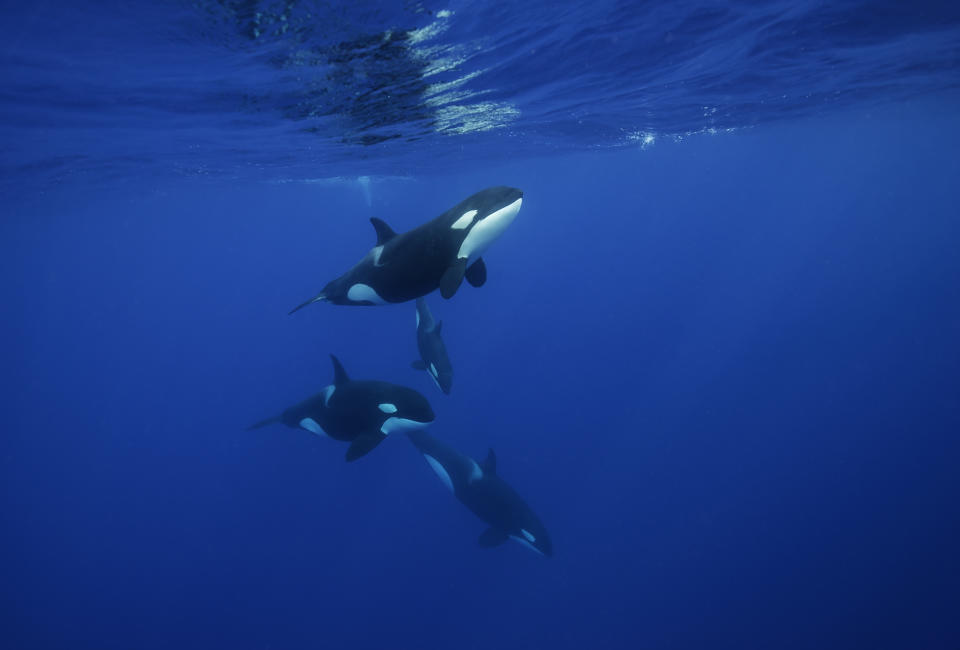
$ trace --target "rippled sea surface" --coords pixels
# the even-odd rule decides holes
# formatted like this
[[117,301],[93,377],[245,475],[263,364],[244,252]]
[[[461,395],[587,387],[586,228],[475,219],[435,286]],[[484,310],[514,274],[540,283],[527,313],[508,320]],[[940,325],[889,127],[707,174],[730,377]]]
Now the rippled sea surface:
[[6,8],[8,30],[0,49],[0,171],[3,189],[14,192],[59,183],[115,183],[146,175],[287,181],[361,175],[405,176],[493,159],[600,148],[646,146],[658,141],[819,115],[873,102],[909,99],[960,87],[960,3],[887,1],[695,2],[388,2],[220,1],[188,2],[21,3]]

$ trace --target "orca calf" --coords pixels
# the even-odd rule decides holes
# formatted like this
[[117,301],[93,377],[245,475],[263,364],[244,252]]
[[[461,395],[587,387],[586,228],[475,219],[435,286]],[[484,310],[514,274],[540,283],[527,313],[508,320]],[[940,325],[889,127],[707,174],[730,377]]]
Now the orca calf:
[[353,268],[327,284],[319,294],[291,310],[291,314],[309,304],[322,301],[343,305],[376,305],[405,302],[425,295],[439,288],[444,299],[453,297],[465,277],[472,286],[480,287],[486,282],[486,269],[481,256],[514,220],[522,204],[523,191],[511,187],[499,186],[483,190],[469,197],[432,220],[402,234],[397,234],[381,219],[371,218],[377,237],[376,245]]
[[408,432],[408,437],[421,453],[441,480],[467,508],[490,526],[479,538],[479,544],[484,548],[497,546],[511,538],[549,558],[553,553],[552,543],[541,521],[515,491],[497,475],[496,459],[492,448],[481,464],[442,443],[424,431]]
[[426,398],[413,389],[381,381],[351,380],[336,357],[331,355],[334,371],[334,382],[319,393],[283,411],[281,415],[269,418],[252,425],[248,429],[256,429],[266,425],[279,422],[293,428],[300,428],[315,434],[351,443],[346,453],[346,461],[353,461],[368,453],[391,433],[421,429],[433,422],[435,416]]
[[435,321],[425,299],[421,297],[416,299],[417,346],[421,358],[412,363],[413,368],[426,371],[443,393],[449,394],[452,386],[453,371],[441,333],[442,321]]

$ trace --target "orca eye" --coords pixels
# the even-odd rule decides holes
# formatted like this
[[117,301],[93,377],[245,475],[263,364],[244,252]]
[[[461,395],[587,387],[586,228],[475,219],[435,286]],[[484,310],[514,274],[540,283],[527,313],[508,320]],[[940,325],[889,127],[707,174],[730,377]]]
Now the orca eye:
[[382,403],[377,406],[382,412],[390,414],[396,413],[398,409],[394,404],[390,403]]

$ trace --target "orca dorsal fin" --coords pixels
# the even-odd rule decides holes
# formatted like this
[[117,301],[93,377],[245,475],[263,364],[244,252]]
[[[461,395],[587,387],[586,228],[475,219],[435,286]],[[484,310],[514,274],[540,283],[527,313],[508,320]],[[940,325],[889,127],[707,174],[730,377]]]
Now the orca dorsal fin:
[[340,386],[349,381],[349,377],[346,372],[341,363],[335,355],[330,354],[334,370],[334,386]]
[[493,449],[490,448],[486,457],[480,465],[481,468],[485,474],[496,475],[496,457]]
[[372,216],[370,220],[374,228],[377,236],[376,246],[384,245],[396,236],[395,231],[381,219]]

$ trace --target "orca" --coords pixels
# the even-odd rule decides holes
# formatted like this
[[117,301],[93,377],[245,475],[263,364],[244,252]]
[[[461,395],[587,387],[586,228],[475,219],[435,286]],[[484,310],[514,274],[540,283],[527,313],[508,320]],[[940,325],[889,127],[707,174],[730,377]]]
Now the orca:
[[392,433],[422,429],[435,420],[434,411],[425,397],[413,389],[381,381],[351,380],[338,359],[331,354],[334,371],[334,381],[319,393],[283,411],[280,415],[257,422],[247,429],[255,429],[274,423],[282,423],[289,427],[303,429],[317,435],[351,443],[346,453],[346,460],[350,462],[364,456]]
[[439,288],[443,297],[449,299],[456,293],[464,278],[475,288],[485,284],[487,273],[482,255],[514,220],[522,204],[523,192],[517,188],[498,186],[485,189],[469,197],[437,217],[409,231],[398,234],[379,218],[370,218],[377,237],[376,245],[350,270],[328,283],[318,294],[291,310],[291,314],[312,303],[324,301],[339,305],[379,305],[404,302],[426,295]]
[[511,538],[548,558],[553,554],[552,542],[544,526],[538,517],[516,492],[498,476],[494,451],[490,449],[485,460],[480,463],[442,443],[424,431],[412,431],[406,434],[441,480],[465,506],[490,526],[478,539],[480,546],[486,548],[497,546]]
[[425,299],[421,297],[416,300],[417,343],[420,359],[413,361],[412,365],[414,369],[426,371],[443,393],[449,394],[452,386],[453,370],[445,345],[441,337],[442,321],[435,321]]

